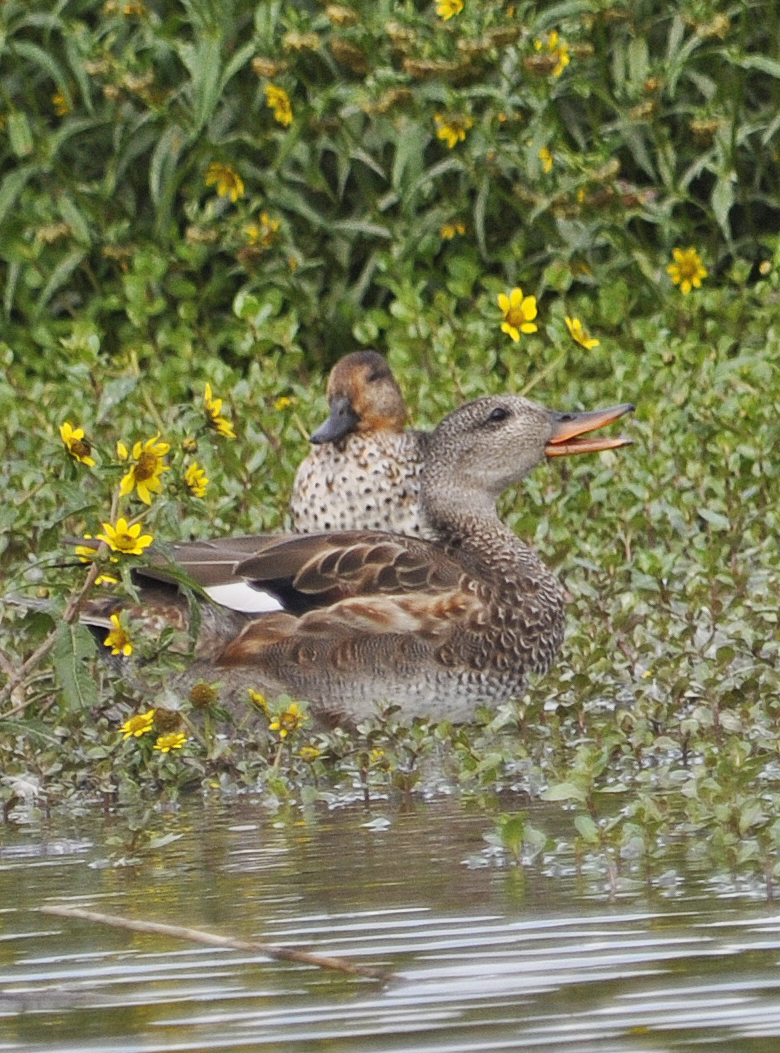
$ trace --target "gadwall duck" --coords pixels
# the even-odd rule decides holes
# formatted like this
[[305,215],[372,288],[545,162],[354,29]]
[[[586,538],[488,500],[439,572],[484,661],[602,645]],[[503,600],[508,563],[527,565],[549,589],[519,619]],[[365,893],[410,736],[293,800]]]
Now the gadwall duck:
[[[455,721],[469,720],[478,705],[494,706],[519,695],[529,674],[547,671],[562,642],[566,593],[535,552],[499,520],[495,505],[498,497],[548,456],[616,448],[630,441],[621,437],[594,437],[587,434],[634,409],[627,404],[592,412],[557,413],[513,394],[480,398],[450,413],[432,433],[422,475],[421,508],[427,527],[437,541],[372,531],[248,537],[173,545],[174,561],[207,591],[239,586],[256,599],[253,614],[201,602],[196,666],[191,675],[220,683],[235,698],[251,686],[271,699],[284,694],[311,703],[315,714],[330,722],[357,723],[384,701],[399,705],[404,719],[420,715]],[[128,608],[129,617],[152,614],[186,629],[189,606],[179,598],[174,606]],[[165,581],[165,565],[147,567],[142,573]]]
[[376,351],[361,351],[346,355],[331,369],[326,390],[330,410],[327,420],[310,436],[313,448],[299,466],[294,482],[290,505],[293,527],[299,533],[354,529],[381,530],[413,535],[420,535],[419,494],[420,478],[428,437],[426,432],[405,429],[408,414],[404,399],[386,360]]

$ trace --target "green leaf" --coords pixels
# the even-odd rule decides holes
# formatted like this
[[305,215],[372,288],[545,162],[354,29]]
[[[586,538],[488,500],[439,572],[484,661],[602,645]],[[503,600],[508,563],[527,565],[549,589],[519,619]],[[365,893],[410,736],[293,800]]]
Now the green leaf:
[[52,272],[46,285],[40,294],[39,301],[39,306],[42,310],[56,291],[67,282],[71,275],[83,260],[86,254],[85,250],[81,247],[72,251],[62,258]]
[[78,241],[85,245],[89,245],[91,241],[88,223],[84,216],[68,195],[63,195],[58,198],[57,204],[62,217],[69,225]]
[[728,518],[723,514],[704,507],[698,507],[697,514],[716,530],[728,530],[731,524]]
[[734,63],[744,69],[755,69],[774,77],[780,79],[780,62],[764,55],[756,54],[753,54],[742,57]]
[[172,199],[177,185],[177,165],[185,140],[185,132],[176,124],[172,124],[160,137],[153,152],[149,168],[149,186],[152,199],[157,206]]
[[734,193],[735,177],[733,171],[719,176],[712,191],[711,202],[716,219],[727,240],[730,236],[730,228],[728,219],[730,210],[734,202]]
[[95,642],[89,630],[81,624],[69,624],[61,622],[57,630],[57,634],[52,653],[53,666],[61,688],[65,704],[69,710],[85,710],[97,704],[97,691],[95,681],[86,663],[95,657]]
[[25,112],[13,110],[7,117],[7,129],[11,148],[15,156],[19,158],[29,156],[33,151],[33,137]]
[[573,800],[581,802],[585,802],[585,794],[582,788],[571,782],[564,782],[551,786],[540,795],[545,801],[560,801]]
[[590,844],[597,844],[599,840],[599,831],[598,827],[591,817],[584,814],[580,814],[575,817],[574,824],[577,830],[585,841]]
[[29,41],[16,39],[13,45],[13,49],[16,55],[24,58],[34,65],[38,66],[54,83],[58,88],[67,84],[67,79],[61,67],[54,58],[51,52]]

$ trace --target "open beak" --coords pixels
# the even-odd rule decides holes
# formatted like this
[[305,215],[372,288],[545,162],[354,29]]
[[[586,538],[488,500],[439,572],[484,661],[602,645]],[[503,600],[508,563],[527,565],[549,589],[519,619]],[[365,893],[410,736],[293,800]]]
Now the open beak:
[[634,404],[627,403],[601,410],[552,414],[553,431],[544,450],[548,456],[554,456],[597,451],[615,448],[630,444],[632,440],[624,436],[608,437],[604,436],[583,438],[585,434],[611,423],[622,416],[635,410]]

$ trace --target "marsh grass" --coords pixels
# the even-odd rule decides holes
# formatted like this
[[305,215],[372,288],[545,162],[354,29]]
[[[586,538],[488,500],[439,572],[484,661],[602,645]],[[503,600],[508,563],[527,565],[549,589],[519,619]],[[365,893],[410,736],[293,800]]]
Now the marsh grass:
[[[537,858],[561,846],[506,807],[540,794],[568,809],[571,846],[618,885],[626,875],[651,881],[665,869],[667,848],[680,842],[720,873],[750,876],[772,895],[780,870],[778,811],[778,457],[780,442],[778,187],[778,30],[769,4],[690,4],[470,4],[445,22],[431,5],[155,4],[7,2],[0,7],[5,53],[0,188],[4,379],[0,382],[2,591],[32,600],[32,608],[3,605],[0,626],[0,794],[8,812],[99,799],[109,806],[196,791],[231,794],[251,787],[277,809],[353,793],[408,792],[445,783],[481,802],[511,860]],[[225,736],[218,691],[180,700],[165,690],[183,642],[131,635],[148,674],[143,689],[95,655],[103,647],[76,623],[74,600],[100,570],[131,594],[133,555],[84,564],[70,541],[125,516],[159,541],[283,528],[292,474],[324,412],[323,373],[341,353],[364,345],[386,351],[419,426],[429,426],[464,399],[502,390],[521,391],[560,409],[635,401],[634,447],[541,468],[501,504],[507,519],[561,576],[573,598],[561,661],[524,698],[463,728],[395,724],[392,706],[358,737],[315,733],[308,722],[278,733],[290,699],[265,716],[254,703]],[[135,445],[157,438],[171,447],[150,504],[120,491]],[[514,342],[502,331],[497,296],[518,286],[538,300],[537,330]],[[672,249],[692,247],[709,273],[686,294],[671,279]],[[85,429],[95,467],[75,460],[59,436],[63,422]],[[236,438],[216,432],[203,401],[207,382]],[[122,725],[153,707],[157,723],[149,735],[122,737]],[[565,318],[576,318],[599,345],[586,348],[569,334]],[[194,461],[210,480],[201,497],[186,482]],[[153,748],[171,733],[188,736],[182,747]]]

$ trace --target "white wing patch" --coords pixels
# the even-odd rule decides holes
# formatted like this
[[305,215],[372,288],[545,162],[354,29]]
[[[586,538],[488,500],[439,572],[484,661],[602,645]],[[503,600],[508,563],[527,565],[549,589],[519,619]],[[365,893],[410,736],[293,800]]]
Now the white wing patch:
[[262,590],[253,587],[245,582],[237,581],[226,584],[205,587],[204,591],[216,603],[236,611],[247,613],[283,612],[284,608],[277,598]]

